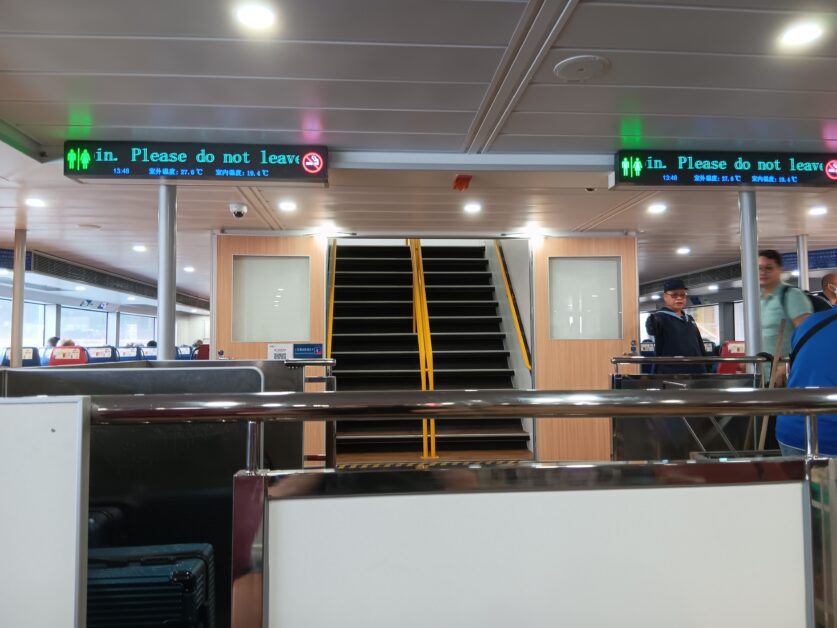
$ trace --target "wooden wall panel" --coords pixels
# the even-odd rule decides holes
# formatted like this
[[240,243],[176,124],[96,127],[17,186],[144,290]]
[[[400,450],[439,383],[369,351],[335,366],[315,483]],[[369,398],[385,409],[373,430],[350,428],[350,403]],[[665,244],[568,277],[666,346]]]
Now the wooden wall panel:
[[[534,244],[535,362],[535,388],[541,390],[576,390],[609,389],[612,369],[610,358],[630,352],[631,340],[638,340],[638,288],[635,239],[627,237],[605,238],[576,237],[572,238],[547,238],[540,244]],[[621,257],[623,313],[623,338],[619,340],[551,340],[550,335],[548,266],[550,257],[597,257],[602,256]],[[593,418],[589,419],[538,419],[536,431],[537,459],[544,461],[567,460],[609,460],[611,456],[612,422],[610,418]]]
[[[212,324],[212,355],[219,349],[223,349],[226,356],[235,359],[266,359],[268,342],[234,342],[232,338],[233,290],[233,256],[304,256],[310,258],[310,338],[275,338],[272,342],[298,342],[325,343],[325,276],[326,244],[313,237],[291,237],[219,235],[216,241],[216,275],[214,317]],[[305,454],[323,455],[325,451],[324,422],[309,422],[304,425]],[[323,384],[306,384],[306,391],[323,390]],[[324,369],[310,369],[309,374],[320,375]]]

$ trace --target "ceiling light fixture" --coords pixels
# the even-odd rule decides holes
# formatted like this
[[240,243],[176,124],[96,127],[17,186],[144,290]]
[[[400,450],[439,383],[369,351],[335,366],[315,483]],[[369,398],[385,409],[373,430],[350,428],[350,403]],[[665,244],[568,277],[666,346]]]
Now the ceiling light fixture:
[[289,200],[284,200],[279,203],[279,209],[284,212],[293,212],[297,210],[297,206],[296,202]]
[[652,296],[651,294],[651,299],[654,300],[658,300],[660,299],[660,295],[658,294],[653,294]]
[[664,213],[667,209],[667,205],[660,203],[656,203],[648,206],[647,213],[656,214],[660,214]]
[[145,245],[141,244],[136,244],[132,246],[132,251],[141,253],[147,251],[147,247]]
[[198,310],[193,308],[192,310],[191,308],[191,313],[195,314],[198,313]]
[[800,47],[813,42],[820,38],[824,32],[823,27],[819,24],[815,22],[801,22],[788,27],[782,34],[780,38],[780,43],[783,47],[794,48]]
[[791,270],[791,275],[795,277],[799,277],[800,273],[799,270],[793,270],[792,272]]
[[818,207],[813,207],[808,211],[809,215],[814,216],[820,216],[825,215],[829,212],[825,206],[816,206]]
[[187,273],[191,273],[195,272],[195,268],[192,266],[186,266],[182,269]]
[[130,301],[135,301],[136,299],[136,297],[134,296],[127,296],[127,300]]
[[84,286],[79,285],[75,286],[75,288],[76,291],[85,291],[86,289],[86,287]]
[[712,292],[716,292],[719,290],[719,286],[716,284],[712,284],[708,286],[708,290]]
[[274,24],[276,20],[276,14],[270,7],[264,4],[254,3],[250,3],[239,6],[235,12],[235,16],[239,23],[248,28],[255,30],[265,30],[271,28]]
[[39,198],[29,197],[25,199],[25,203],[28,207],[37,208],[41,208],[46,207],[46,202]]
[[480,212],[482,208],[480,204],[476,202],[470,202],[465,204],[463,208],[465,213],[472,214],[476,214]]
[[679,255],[686,255],[690,254],[691,250],[690,248],[685,246],[680,246],[675,252]]

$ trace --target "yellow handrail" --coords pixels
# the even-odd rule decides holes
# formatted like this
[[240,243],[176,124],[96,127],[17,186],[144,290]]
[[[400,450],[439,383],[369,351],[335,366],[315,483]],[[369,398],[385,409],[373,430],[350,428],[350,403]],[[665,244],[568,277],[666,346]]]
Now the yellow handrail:
[[506,293],[512,312],[512,316],[525,364],[526,368],[531,371],[531,364],[527,348],[520,325],[518,313],[515,301],[511,289],[509,280],[506,271],[504,257],[501,249],[497,240],[494,243],[497,253],[502,276],[504,283]]
[[336,252],[337,240],[335,239],[332,244],[331,251],[330,287],[328,311],[327,333],[326,346],[326,357],[331,358],[332,337],[333,331],[334,303],[335,283],[336,261]]
[[[432,344],[429,322],[429,311],[427,305],[420,240],[409,240],[413,273],[413,328],[417,335],[422,390],[434,390]],[[422,422],[422,440],[423,450],[422,459],[437,458],[436,445],[435,419],[424,418]]]

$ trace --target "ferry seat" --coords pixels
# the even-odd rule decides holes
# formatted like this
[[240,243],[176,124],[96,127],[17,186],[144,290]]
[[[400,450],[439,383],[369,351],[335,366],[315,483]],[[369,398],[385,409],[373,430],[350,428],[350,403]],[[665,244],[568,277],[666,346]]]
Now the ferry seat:
[[176,346],[176,360],[192,360],[192,348],[186,344],[182,346]]
[[84,347],[78,346],[67,346],[63,347],[56,347],[51,351],[49,359],[49,366],[62,366],[82,364],[88,363],[89,359],[88,352]]
[[117,347],[118,359],[120,361],[138,361],[142,359],[142,353],[138,347]]
[[[745,345],[744,341],[724,341],[721,347],[720,357],[742,357],[746,356]],[[746,364],[740,363],[718,363],[717,374],[742,374],[747,372]]]
[[[41,361],[39,349],[36,347],[22,347],[22,366],[25,367],[41,366]],[[10,365],[11,348],[6,348],[3,355],[2,364],[3,367],[9,367]]]
[[140,349],[141,355],[141,359],[152,361],[150,360],[157,360],[157,347],[141,347]]
[[87,349],[89,363],[96,363],[115,362],[119,360],[119,354],[115,346],[106,345],[105,346],[89,347]]
[[47,346],[42,349],[40,353],[40,366],[47,366],[49,362],[49,358],[53,347]]

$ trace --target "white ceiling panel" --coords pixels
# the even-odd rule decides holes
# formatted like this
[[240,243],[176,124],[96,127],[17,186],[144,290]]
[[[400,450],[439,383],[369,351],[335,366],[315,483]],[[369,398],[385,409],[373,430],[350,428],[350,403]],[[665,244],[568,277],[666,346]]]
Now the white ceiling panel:
[[424,83],[359,81],[337,81],[275,78],[253,79],[233,77],[190,77],[188,81],[180,77],[114,76],[51,74],[0,73],[0,101],[46,101],[77,105],[124,104],[212,105],[222,107],[266,106],[291,108],[370,109],[475,111],[484,95],[488,83]]
[[[556,44],[561,47],[609,50],[673,51],[703,53],[710,49],[715,53],[758,55],[773,55],[779,53],[778,38],[792,21],[809,15],[804,12],[795,10],[794,3],[787,3],[786,11],[768,11],[738,10],[733,3],[716,2],[717,8],[683,5],[674,7],[663,5],[643,6],[639,3],[622,6],[608,3],[582,3],[573,14],[567,27],[561,34]],[[837,36],[823,42],[812,55],[837,57]],[[830,12],[834,11],[833,3]]]
[[89,74],[197,76],[267,77],[318,79],[381,80],[446,82],[489,82],[504,51],[504,47],[477,47],[361,44],[264,41],[94,38],[44,38],[6,35],[0,38],[0,71],[85,73]]
[[351,132],[359,128],[374,128],[377,133],[424,133],[465,134],[474,114],[468,112],[337,110],[322,109],[316,110],[277,109],[266,107],[233,108],[214,105],[182,106],[160,105],[95,105],[84,107],[82,112],[80,106],[57,103],[43,103],[22,102],[18,103],[0,103],[0,118],[18,126],[42,125],[47,126],[61,126],[77,124],[79,116],[84,115],[93,127],[129,127],[137,120],[147,120],[149,125],[158,128],[259,129],[270,131],[294,132],[300,128],[304,132]]
[[[315,41],[372,42],[386,41],[403,43],[442,44],[449,43],[506,46],[526,2],[515,1],[395,0],[287,0],[276,4],[278,26],[270,36],[281,40]],[[107,35],[164,38],[245,38],[249,35],[232,19],[236,3],[199,0],[143,0],[94,0],[74,1],[68,10],[61,10],[55,0],[26,0],[25,4],[14,2],[4,8],[2,30],[7,33],[37,33],[43,35],[59,35],[67,33],[90,36]]]
[[[837,60],[830,58],[739,56],[708,54],[693,54],[681,52],[647,52],[619,51],[610,53],[605,50],[604,55],[611,59],[612,67],[608,73],[596,82],[600,84],[630,86],[634,85],[703,88],[806,90],[836,92],[837,88]],[[563,59],[590,52],[578,49],[552,49],[533,80],[538,83],[558,83],[553,71],[554,65]]]
[[786,0],[734,0],[734,2],[723,0],[642,0],[638,2],[634,0],[584,0],[585,4],[624,5],[653,5],[669,7],[673,6],[693,8],[761,11],[777,11],[785,13],[790,11],[821,12],[831,12],[835,9],[833,0],[795,0],[791,4]]
[[[553,136],[537,135],[500,135],[491,148],[491,153],[518,153],[522,152],[541,153],[605,153],[614,152],[621,148],[653,148],[663,150],[719,150],[780,151],[821,152],[826,149],[825,142],[821,139],[782,141],[766,139],[737,137],[733,139],[709,139],[699,136],[688,136],[679,134],[667,137],[646,135],[640,138],[632,135],[622,136],[608,133],[600,136],[580,135]],[[832,147],[830,151],[837,150],[837,147]]]

